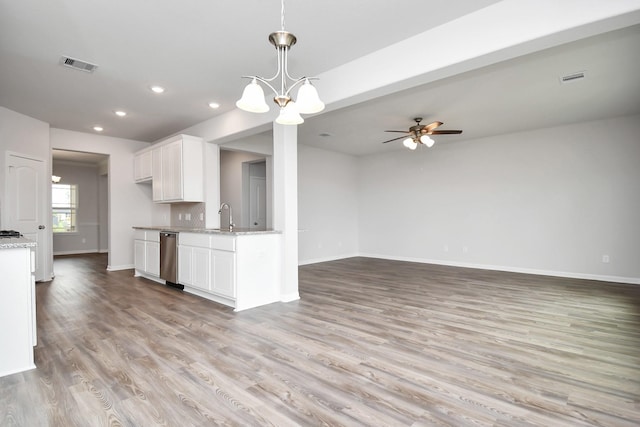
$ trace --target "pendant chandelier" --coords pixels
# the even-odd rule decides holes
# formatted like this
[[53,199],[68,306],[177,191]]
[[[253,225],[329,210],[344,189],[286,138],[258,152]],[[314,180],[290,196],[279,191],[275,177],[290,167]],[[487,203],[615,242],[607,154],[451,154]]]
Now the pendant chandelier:
[[[274,92],[274,101],[280,108],[280,113],[276,120],[277,123],[287,125],[296,125],[304,122],[300,114],[312,114],[322,111],[325,106],[319,97],[317,91],[310,81],[315,78],[306,77],[294,78],[289,75],[288,68],[288,52],[298,39],[291,33],[284,30],[284,0],[281,0],[281,30],[269,34],[269,42],[277,49],[278,70],[272,78],[265,78],[258,76],[242,76],[252,80],[245,88],[241,99],[236,102],[236,106],[245,111],[257,113],[263,113],[269,111],[269,107],[265,101],[264,91],[258,82],[262,83]],[[292,98],[291,91],[298,86],[297,101]]]

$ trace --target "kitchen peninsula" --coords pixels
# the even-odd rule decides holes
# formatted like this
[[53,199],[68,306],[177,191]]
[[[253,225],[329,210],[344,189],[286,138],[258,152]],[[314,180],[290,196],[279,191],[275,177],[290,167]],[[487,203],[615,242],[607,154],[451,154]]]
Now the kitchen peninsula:
[[37,244],[33,241],[19,236],[17,237],[0,237],[0,270],[2,274],[0,281],[0,290],[2,294],[0,301],[0,320],[3,326],[0,330],[0,376],[8,375],[35,368],[33,348],[36,344],[35,289],[35,251],[31,251]]
[[161,283],[165,283],[160,277],[160,233],[177,233],[177,284],[183,285],[185,291],[231,307],[238,311],[276,302],[281,301],[280,280],[281,273],[280,258],[281,233],[277,231],[235,228],[231,231],[218,229],[191,228],[166,226],[154,226],[150,227],[135,227],[135,274]]

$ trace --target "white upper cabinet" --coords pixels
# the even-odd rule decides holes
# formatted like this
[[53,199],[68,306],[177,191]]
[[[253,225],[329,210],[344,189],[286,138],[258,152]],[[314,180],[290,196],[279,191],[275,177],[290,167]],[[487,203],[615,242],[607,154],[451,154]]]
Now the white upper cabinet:
[[134,174],[135,182],[150,182],[152,178],[152,151],[149,149],[141,152],[136,153],[134,157]]
[[151,173],[153,200],[160,203],[183,202],[204,202],[204,170],[203,166],[204,150],[204,143],[201,138],[185,135],[179,135],[154,145],[153,148],[136,153],[135,157],[136,175],[136,182],[144,182],[150,179],[141,177],[146,174]]

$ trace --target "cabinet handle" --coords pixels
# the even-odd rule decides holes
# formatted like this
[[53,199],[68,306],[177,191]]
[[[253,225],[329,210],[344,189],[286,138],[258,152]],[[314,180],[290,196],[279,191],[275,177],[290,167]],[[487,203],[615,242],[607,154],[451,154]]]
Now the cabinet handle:
[[42,230],[45,229],[45,226],[43,225],[40,225],[39,224],[38,229]]

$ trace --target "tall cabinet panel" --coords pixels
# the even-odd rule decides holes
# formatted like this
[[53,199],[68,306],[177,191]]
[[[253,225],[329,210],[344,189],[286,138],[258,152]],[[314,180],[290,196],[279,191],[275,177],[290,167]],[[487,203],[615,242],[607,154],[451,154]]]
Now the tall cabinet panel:
[[186,149],[183,139],[161,146],[162,154],[162,168],[163,190],[163,200],[168,201],[181,201],[185,200],[183,190],[184,184],[184,166],[188,167],[191,165],[183,165],[183,150]]
[[153,202],[163,202],[163,191],[162,160],[162,152],[161,147],[152,149],[152,186]]
[[0,331],[0,377],[35,368],[34,361],[34,349],[36,327],[33,313],[34,307],[33,296],[35,263],[30,247],[18,247],[14,248],[0,248],[0,269],[2,276],[0,283],[0,320],[2,324]]

